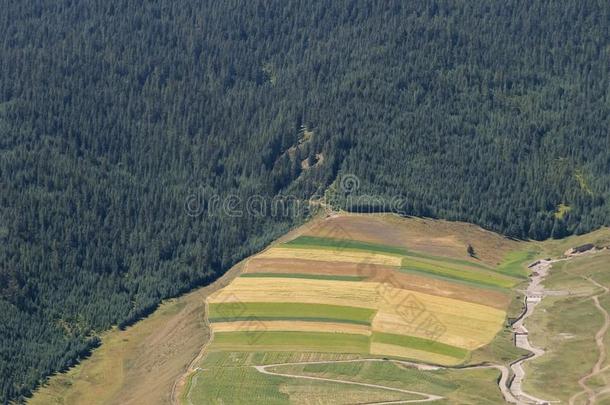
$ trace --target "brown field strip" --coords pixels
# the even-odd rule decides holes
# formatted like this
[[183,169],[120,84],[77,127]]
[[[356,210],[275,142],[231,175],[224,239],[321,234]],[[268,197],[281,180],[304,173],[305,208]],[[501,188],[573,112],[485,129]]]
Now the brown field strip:
[[464,223],[416,218],[401,218],[394,215],[360,215],[346,214],[332,217],[318,223],[302,235],[358,240],[373,243],[401,247],[435,255],[462,259],[477,262],[467,255],[466,248],[469,243],[474,246],[481,261],[490,265],[497,265],[509,251],[518,249],[519,242],[513,241],[492,232],[487,231],[477,226]]
[[394,271],[388,275],[381,273],[369,280],[388,284],[394,287],[436,296],[488,306],[500,310],[504,310],[508,305],[511,298],[509,294],[501,291],[477,288],[477,287],[465,284],[457,283],[416,274],[402,273]]
[[360,276],[367,277],[367,281],[372,281],[389,284],[394,287],[398,287],[429,294],[490,306],[497,309],[505,309],[510,301],[510,295],[504,292],[478,288],[467,284],[448,281],[423,275],[399,272],[395,266],[373,265],[360,266],[356,263],[324,261],[324,262],[299,259],[271,259],[255,257],[248,262],[247,273],[284,273],[288,272],[323,275]]

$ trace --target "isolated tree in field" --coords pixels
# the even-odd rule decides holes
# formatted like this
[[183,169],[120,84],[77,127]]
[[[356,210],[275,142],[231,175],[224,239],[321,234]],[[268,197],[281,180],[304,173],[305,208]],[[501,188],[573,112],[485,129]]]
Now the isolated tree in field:
[[467,252],[470,257],[476,257],[476,253],[472,245],[468,243]]

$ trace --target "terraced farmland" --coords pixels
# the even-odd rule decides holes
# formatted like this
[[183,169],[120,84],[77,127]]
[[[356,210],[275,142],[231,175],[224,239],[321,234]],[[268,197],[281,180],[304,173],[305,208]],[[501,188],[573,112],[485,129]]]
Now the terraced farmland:
[[[408,228],[413,222],[422,227],[421,220],[396,221],[394,217],[349,215],[328,218],[285,241],[270,247],[247,261],[240,276],[207,298],[208,318],[213,336],[198,370],[210,370],[207,380],[195,378],[206,371],[194,371],[184,398],[194,400],[218,378],[226,378],[217,373],[233,373],[226,358],[247,359],[256,369],[240,370],[244,382],[264,379],[276,389],[260,394],[271,403],[299,402],[298,393],[305,389],[297,383],[271,366],[267,357],[273,353],[284,359],[277,364],[286,364],[289,358],[327,359],[338,356],[356,359],[392,359],[445,366],[469,364],[472,353],[489,345],[506,324],[507,310],[514,296],[512,289],[527,278],[523,263],[530,255],[510,253],[519,247],[517,243],[477,229],[459,233],[451,229],[443,236],[431,232],[427,242],[423,234],[414,239]],[[390,389],[382,399],[387,402],[411,397]],[[471,243],[480,248],[480,257],[469,257],[466,247]],[[346,394],[360,392],[362,387],[343,387]],[[318,390],[322,381],[315,380],[309,389]],[[222,367],[212,363],[217,358],[224,358]],[[385,225],[386,235],[380,232],[380,223]],[[495,374],[489,371],[472,371],[484,374]],[[381,393],[372,388],[372,397]],[[496,246],[501,255],[489,247]]]
[[[518,271],[504,271],[483,261],[432,254],[407,248],[408,241],[395,241],[394,245],[373,242],[366,236],[366,228],[358,230],[359,239],[354,239],[340,226],[323,235],[315,228],[296,238],[270,248],[249,260],[242,275],[226,287],[208,298],[209,316],[215,338],[209,350],[257,351],[288,350],[353,353],[409,359],[446,365],[454,365],[467,361],[470,352],[489,343],[504,325],[511,288],[522,280]],[[322,222],[326,228],[333,218]]]

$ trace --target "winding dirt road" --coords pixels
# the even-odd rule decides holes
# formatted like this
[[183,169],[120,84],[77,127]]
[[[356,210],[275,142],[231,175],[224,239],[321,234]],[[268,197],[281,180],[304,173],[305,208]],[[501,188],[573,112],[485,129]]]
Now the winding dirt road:
[[551,402],[526,393],[522,390],[522,384],[526,374],[523,366],[526,362],[542,356],[545,352],[543,349],[533,346],[529,340],[529,333],[524,324],[525,320],[532,315],[537,304],[541,301],[545,294],[545,288],[541,285],[553,263],[568,259],[558,259],[556,260],[541,260],[533,268],[530,282],[525,293],[525,311],[517,320],[513,325],[513,331],[515,334],[515,345],[518,347],[528,351],[532,354],[517,361],[511,364],[511,368],[514,374],[514,378],[509,387],[511,392],[519,401],[519,403],[547,404]]
[[400,389],[380,385],[354,382],[349,380],[329,379],[318,377],[313,377],[294,374],[286,374],[271,372],[266,368],[290,365],[332,364],[341,363],[366,362],[391,362],[395,364],[400,364],[417,369],[421,371],[452,370],[495,369],[501,372],[498,384],[506,402],[518,404],[518,400],[515,398],[507,387],[509,376],[509,371],[507,367],[500,365],[493,364],[489,365],[477,365],[460,368],[436,366],[406,361],[396,360],[388,360],[375,358],[369,359],[335,360],[312,362],[305,362],[283,363],[261,366],[252,366],[258,371],[265,374],[294,378],[312,379],[340,383],[366,386],[419,395],[427,397],[422,399],[374,403],[376,405],[394,403],[404,403],[427,402],[435,401],[444,398],[438,395]]

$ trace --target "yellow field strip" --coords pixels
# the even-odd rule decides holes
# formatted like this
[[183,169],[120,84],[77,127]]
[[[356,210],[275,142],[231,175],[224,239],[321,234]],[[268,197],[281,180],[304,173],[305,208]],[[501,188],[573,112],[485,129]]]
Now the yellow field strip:
[[396,345],[387,344],[385,343],[373,342],[370,346],[370,353],[374,355],[398,357],[413,360],[417,360],[429,363],[444,365],[454,365],[458,364],[462,361],[453,357],[405,347]]
[[271,248],[256,256],[258,258],[278,258],[301,259],[316,261],[328,261],[357,263],[396,266],[401,266],[402,258],[401,256],[371,252],[352,250],[345,250],[339,249],[335,250],[310,248],[312,249],[298,248],[291,248],[284,247],[280,248]]
[[505,319],[505,312],[488,306],[391,287],[382,288],[379,309],[372,323],[374,331],[408,335],[429,339],[432,334],[438,342],[472,350],[487,344],[500,331]]
[[378,283],[368,282],[360,282],[306,279],[283,279],[279,282],[273,278],[238,278],[228,286],[209,297],[209,303],[247,302],[277,302],[310,303],[327,304],[366,308],[377,308],[380,297],[376,290]]
[[405,335],[428,339],[432,337],[438,342],[470,350],[478,348],[488,343],[495,336],[502,326],[503,318],[496,323],[487,323],[474,320],[472,318],[447,316],[439,313],[428,312],[424,313],[413,322],[406,322],[404,317],[399,314],[378,312],[372,324],[373,331]]
[[459,300],[391,287],[385,284],[373,282],[356,282],[329,280],[299,279],[283,279],[279,282],[273,278],[241,278],[235,280],[228,286],[209,298],[209,303],[248,302],[276,302],[280,305],[287,302],[329,304],[377,309],[377,313],[372,324],[373,331],[377,331],[414,336],[428,339],[432,335],[440,342],[457,347],[473,350],[489,342],[501,328],[505,318],[505,312],[491,307]]

